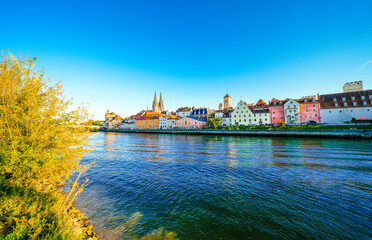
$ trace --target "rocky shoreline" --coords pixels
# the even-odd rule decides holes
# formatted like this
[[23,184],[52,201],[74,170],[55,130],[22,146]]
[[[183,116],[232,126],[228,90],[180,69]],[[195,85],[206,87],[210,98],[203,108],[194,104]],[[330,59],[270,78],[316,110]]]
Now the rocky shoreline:
[[83,239],[90,240],[97,240],[101,237],[98,237],[96,232],[94,231],[93,230],[94,226],[89,222],[89,218],[83,213],[78,209],[74,207],[70,207],[67,212],[72,221],[72,225],[78,229],[83,236]]

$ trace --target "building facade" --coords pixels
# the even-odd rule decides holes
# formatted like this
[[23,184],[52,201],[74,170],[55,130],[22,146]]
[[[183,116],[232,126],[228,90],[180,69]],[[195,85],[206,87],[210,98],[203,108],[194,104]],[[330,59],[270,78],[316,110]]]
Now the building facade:
[[335,124],[340,124],[345,122],[350,121],[354,118],[357,119],[372,119],[372,90],[367,90],[363,91],[347,92],[342,93],[319,95],[320,105],[320,112],[322,120],[322,123]]
[[240,100],[233,112],[231,114],[231,121],[232,125],[239,126],[259,125],[264,124],[270,124],[270,113],[269,109],[265,108],[260,109],[259,107],[255,109],[253,104],[248,104]]
[[300,124],[300,103],[293,99],[289,99],[284,105],[284,109],[285,121],[286,124]]
[[185,117],[175,121],[175,128],[195,129],[200,129],[204,127],[208,126],[208,122],[204,120],[201,120],[197,118],[191,117]]
[[[155,112],[145,111],[141,111],[143,112],[138,113],[135,119],[135,128],[138,129],[159,129],[160,127],[159,117],[160,118],[165,118],[166,120],[167,116],[166,115],[161,113]],[[164,126],[164,125],[163,121],[161,126]],[[166,121],[165,123],[165,127],[166,127]]]
[[176,111],[176,116],[178,116],[182,118],[184,117],[191,116],[192,112],[192,109],[189,107],[180,107],[182,108],[178,108]]
[[271,124],[275,125],[285,121],[284,108],[284,104],[290,99],[280,100],[273,98],[270,102],[268,106],[270,113]]
[[215,112],[214,110],[207,108],[196,108],[198,109],[193,109],[191,115],[191,117],[197,118],[197,119],[205,121],[208,121],[209,117],[210,119],[211,114]]
[[119,128],[121,123],[123,120],[123,118],[113,112],[109,112],[109,110],[108,109],[105,115],[105,120],[103,126],[110,129]]

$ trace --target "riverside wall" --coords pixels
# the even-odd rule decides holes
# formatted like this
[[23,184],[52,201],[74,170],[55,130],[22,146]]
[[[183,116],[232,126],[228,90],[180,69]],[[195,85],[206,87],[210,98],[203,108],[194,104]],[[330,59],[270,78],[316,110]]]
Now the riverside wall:
[[334,138],[357,139],[372,139],[372,130],[316,130],[312,129],[308,130],[203,130],[181,129],[135,129],[131,130],[119,129],[100,129],[100,131],[111,132],[134,133],[140,133],[163,134],[178,134],[201,135],[214,135],[237,136],[250,136],[273,137],[302,137],[325,138]]

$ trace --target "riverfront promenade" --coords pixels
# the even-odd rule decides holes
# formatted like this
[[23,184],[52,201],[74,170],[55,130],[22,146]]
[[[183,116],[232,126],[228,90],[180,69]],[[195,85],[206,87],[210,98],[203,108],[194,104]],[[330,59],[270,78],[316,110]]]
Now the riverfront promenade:
[[313,130],[315,129],[307,130],[203,130],[181,129],[136,129],[132,130],[118,129],[100,129],[100,131],[112,132],[135,133],[141,133],[164,134],[181,134],[204,135],[215,135],[238,136],[246,136],[281,137],[308,137],[331,138],[360,139],[372,139],[372,130],[368,129],[368,130],[361,129],[355,130]]

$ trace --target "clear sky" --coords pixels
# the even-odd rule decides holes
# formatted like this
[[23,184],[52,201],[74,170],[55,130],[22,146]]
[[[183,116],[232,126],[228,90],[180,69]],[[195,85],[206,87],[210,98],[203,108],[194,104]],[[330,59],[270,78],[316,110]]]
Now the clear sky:
[[364,89],[372,89],[372,0],[325,1],[279,1],[275,0],[255,1],[184,0],[152,1],[131,0],[125,1],[50,1],[3,1],[1,5],[0,24],[0,49],[7,50],[16,55],[38,56],[37,67],[45,69],[46,74],[55,81],[62,80],[68,97],[73,97],[75,103],[86,102],[95,119],[103,119],[107,108],[125,117],[151,106],[155,90],[162,91],[166,109],[174,110],[182,106],[208,107],[217,108],[227,90],[232,97],[234,106],[241,99],[248,102],[256,102],[260,97],[267,101],[273,98],[299,97],[307,95],[341,92],[344,82],[363,80]]

